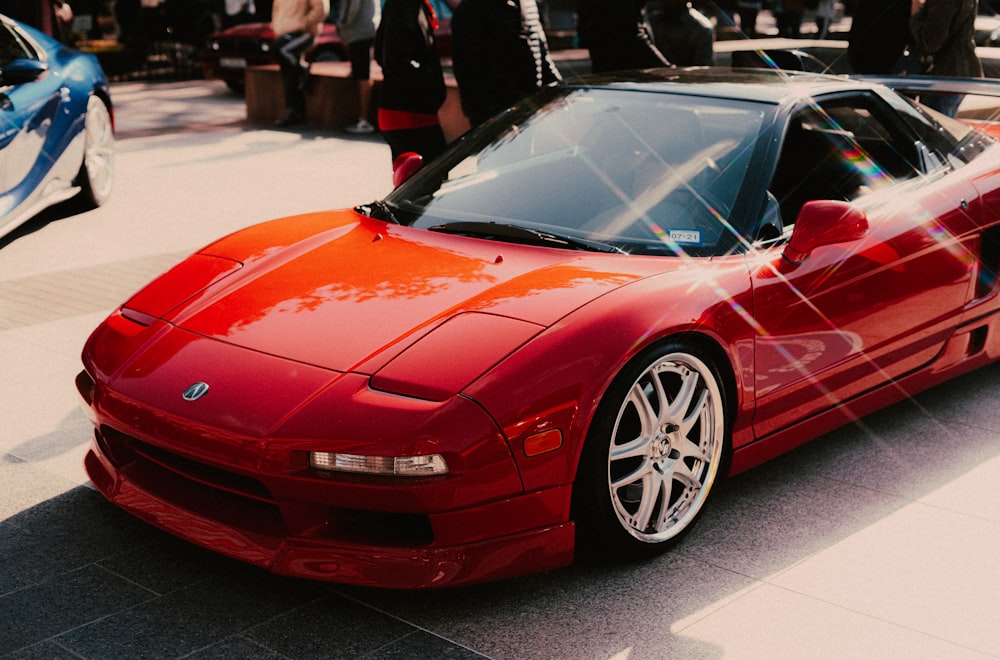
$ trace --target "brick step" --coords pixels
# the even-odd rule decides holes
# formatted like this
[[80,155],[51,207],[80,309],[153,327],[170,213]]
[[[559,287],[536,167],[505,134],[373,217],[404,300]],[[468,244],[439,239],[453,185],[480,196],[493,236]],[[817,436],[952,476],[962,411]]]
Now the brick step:
[[[306,94],[306,118],[308,123],[339,128],[353,123],[358,119],[360,110],[357,85],[350,77],[350,64],[346,62],[317,62],[312,65],[311,71],[312,79]],[[246,87],[245,96],[248,120],[253,122],[272,123],[286,113],[279,67],[275,65],[249,67],[246,72]],[[446,74],[447,97],[445,103],[438,113],[447,139],[452,140],[468,130],[469,124],[461,109],[457,85],[452,75]],[[372,111],[367,119],[376,125],[376,101],[382,78],[381,70],[372,62],[373,98]]]

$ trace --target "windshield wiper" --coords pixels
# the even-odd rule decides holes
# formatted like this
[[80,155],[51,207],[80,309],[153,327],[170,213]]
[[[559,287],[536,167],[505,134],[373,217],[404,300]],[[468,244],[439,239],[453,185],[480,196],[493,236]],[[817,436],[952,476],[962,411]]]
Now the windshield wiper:
[[558,247],[569,249],[598,252],[627,254],[624,250],[614,245],[592,240],[555,234],[540,230],[510,224],[490,222],[454,222],[430,227],[430,231],[505,241],[514,243]]
[[354,208],[355,211],[365,216],[395,224],[401,224],[395,216],[390,206],[385,201],[377,200],[366,204],[360,205]]

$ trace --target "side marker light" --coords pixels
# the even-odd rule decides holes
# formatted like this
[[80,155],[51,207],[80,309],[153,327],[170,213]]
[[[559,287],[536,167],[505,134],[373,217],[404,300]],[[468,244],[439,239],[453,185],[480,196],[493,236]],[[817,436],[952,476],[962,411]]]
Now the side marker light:
[[558,429],[546,431],[529,436],[523,440],[523,449],[525,456],[530,457],[536,456],[556,450],[562,447],[563,441],[563,433]]

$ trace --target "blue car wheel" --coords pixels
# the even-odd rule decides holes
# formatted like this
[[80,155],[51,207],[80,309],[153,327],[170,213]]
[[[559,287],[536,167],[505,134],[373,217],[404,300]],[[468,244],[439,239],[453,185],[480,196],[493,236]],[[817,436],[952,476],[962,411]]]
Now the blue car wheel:
[[98,96],[91,96],[88,101],[85,122],[85,149],[83,161],[78,179],[85,201],[92,207],[101,206],[109,197],[113,186],[114,176],[114,137],[110,113],[104,102]]

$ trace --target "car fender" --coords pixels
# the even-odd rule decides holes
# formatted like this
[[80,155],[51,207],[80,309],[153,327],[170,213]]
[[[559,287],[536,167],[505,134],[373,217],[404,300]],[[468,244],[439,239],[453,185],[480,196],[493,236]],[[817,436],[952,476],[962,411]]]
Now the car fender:
[[650,346],[673,337],[696,344],[694,348],[720,364],[735,423],[732,433],[741,437],[751,431],[741,412],[753,403],[743,394],[751,385],[753,326],[749,313],[751,292],[747,265],[741,256],[710,261],[692,261],[691,267],[655,276],[621,287],[589,303],[558,321],[465,389],[464,394],[478,401],[495,419],[504,432],[528,490],[570,483],[574,478],[582,447],[599,403],[616,375],[635,357]]

